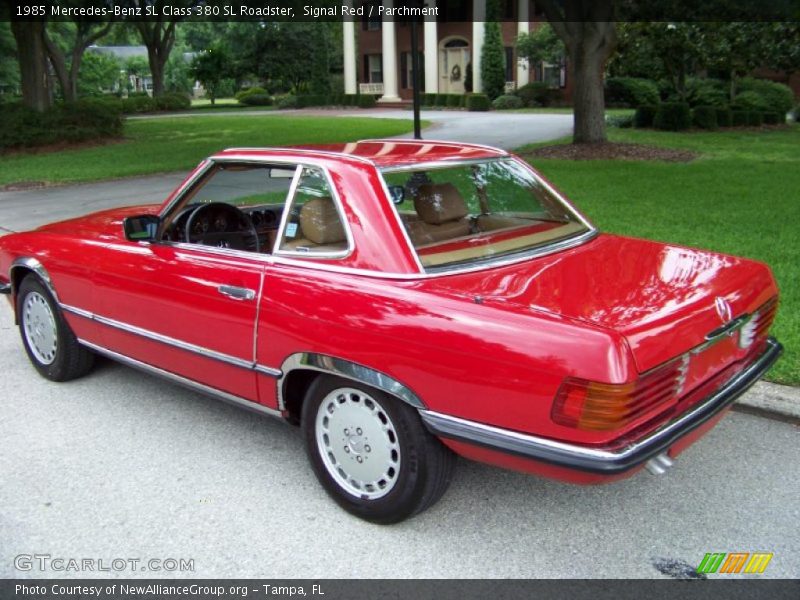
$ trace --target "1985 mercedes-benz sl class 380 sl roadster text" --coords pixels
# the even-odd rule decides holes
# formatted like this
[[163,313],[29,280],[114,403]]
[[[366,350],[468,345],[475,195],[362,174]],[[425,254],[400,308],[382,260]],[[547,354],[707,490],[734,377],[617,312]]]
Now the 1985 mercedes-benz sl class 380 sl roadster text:
[[776,312],[778,292],[770,270],[758,261],[601,233],[526,163],[498,149],[455,143],[379,140],[325,147],[226,150],[204,161],[162,205],[110,210],[0,238],[0,290],[9,296],[28,357],[42,376],[59,382],[87,374],[97,353],[243,406],[277,416],[303,428],[311,465],[326,491],[345,509],[372,522],[395,522],[421,511],[439,499],[451,479],[455,455],[572,482],[595,483],[628,476],[642,468],[661,473],[684,448],[713,427],[733,401],[776,362],[782,346],[767,334]]

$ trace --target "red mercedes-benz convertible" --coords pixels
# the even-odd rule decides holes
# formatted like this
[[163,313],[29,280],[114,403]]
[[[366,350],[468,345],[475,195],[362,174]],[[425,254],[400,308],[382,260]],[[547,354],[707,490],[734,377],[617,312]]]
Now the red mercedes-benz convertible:
[[776,362],[782,346],[767,334],[776,312],[778,291],[768,267],[752,260],[601,233],[526,163],[498,149],[446,142],[377,140],[326,147],[226,150],[204,161],[163,204],[107,211],[0,238],[0,291],[9,295],[28,357],[43,376],[61,382],[87,374],[97,353],[242,406],[280,417],[303,428],[310,461],[322,485],[341,506],[364,519],[384,523],[399,521],[430,506],[444,493],[453,472],[455,455],[572,482],[595,483],[627,476],[644,467],[662,473],[682,449],[713,427],[732,402]]

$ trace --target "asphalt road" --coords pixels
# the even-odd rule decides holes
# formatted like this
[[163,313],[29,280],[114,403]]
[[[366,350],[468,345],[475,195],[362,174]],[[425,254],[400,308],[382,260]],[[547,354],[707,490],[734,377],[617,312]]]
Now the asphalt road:
[[[309,469],[299,432],[277,420],[254,415],[105,360],[88,377],[68,384],[53,384],[39,377],[27,361],[7,307],[0,307],[0,369],[4,388],[0,440],[0,577],[59,575],[63,573],[13,570],[15,555],[41,553],[63,558],[124,559],[176,558],[195,559],[195,572],[145,574],[203,577],[420,577],[424,578],[663,577],[655,563],[696,567],[706,552],[767,551],[775,554],[763,577],[800,577],[799,502],[800,429],[788,424],[737,413],[729,414],[715,430],[681,456],[669,473],[658,478],[645,473],[619,483],[596,487],[574,487],[461,460],[450,490],[434,508],[400,525],[385,527],[368,524],[348,515],[329,500]],[[118,576],[146,575],[123,570]]]

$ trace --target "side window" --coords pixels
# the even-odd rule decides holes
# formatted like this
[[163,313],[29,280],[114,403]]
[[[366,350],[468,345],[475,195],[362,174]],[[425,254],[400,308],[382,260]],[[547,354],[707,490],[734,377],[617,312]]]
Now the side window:
[[279,247],[279,252],[292,254],[342,256],[348,251],[348,241],[343,219],[334,200],[334,196],[324,172],[314,167],[303,167],[295,193],[288,208]]

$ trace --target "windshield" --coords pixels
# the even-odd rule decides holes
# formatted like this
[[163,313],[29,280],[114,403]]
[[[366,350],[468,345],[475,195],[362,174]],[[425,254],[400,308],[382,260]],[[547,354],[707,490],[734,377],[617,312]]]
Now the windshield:
[[396,208],[422,264],[427,269],[469,265],[484,260],[544,247],[589,231],[589,226],[565,203],[559,198],[529,169],[514,159],[498,159],[477,163],[450,165],[415,171],[386,169],[382,173]]

